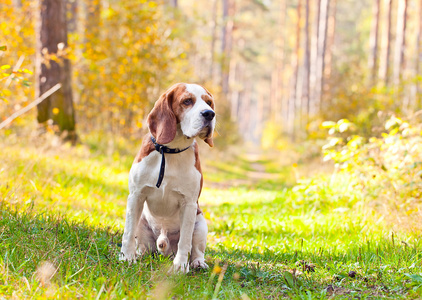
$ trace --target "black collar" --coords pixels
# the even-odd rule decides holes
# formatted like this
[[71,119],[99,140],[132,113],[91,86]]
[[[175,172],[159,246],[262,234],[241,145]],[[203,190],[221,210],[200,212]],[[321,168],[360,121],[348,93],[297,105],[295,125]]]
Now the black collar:
[[173,154],[181,153],[191,147],[189,145],[187,148],[181,149],[176,149],[168,148],[168,147],[157,143],[155,138],[151,135],[151,140],[154,144],[155,148],[155,150],[161,153],[162,157],[159,175],[156,187],[159,188],[161,184],[164,177],[165,165],[165,157],[164,153]]

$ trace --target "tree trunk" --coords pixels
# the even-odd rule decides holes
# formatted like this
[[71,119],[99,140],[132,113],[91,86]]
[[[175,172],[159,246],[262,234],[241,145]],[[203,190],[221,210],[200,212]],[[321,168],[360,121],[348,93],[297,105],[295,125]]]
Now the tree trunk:
[[210,79],[214,84],[215,80],[214,68],[215,62],[215,50],[217,27],[217,0],[213,0],[212,17],[212,22],[211,43],[211,48],[210,50],[211,54],[209,70],[209,77]]
[[385,20],[385,31],[383,35],[382,44],[380,64],[379,71],[379,77],[386,87],[389,83],[389,71],[390,61],[391,35],[392,13],[392,0],[385,0],[386,11]]
[[231,74],[233,82],[241,83],[243,83],[239,85],[242,87],[237,87],[232,90],[231,93],[231,118],[234,122],[238,122],[239,118],[239,109],[242,91],[244,88],[243,89],[244,77],[243,75],[244,71],[243,66],[241,63],[235,62],[233,60],[232,66],[233,70],[231,71],[232,75]]
[[222,35],[222,55],[223,55],[221,71],[221,85],[223,94],[227,95],[229,92],[229,79],[230,63],[230,59],[232,47],[232,40],[234,23],[233,22],[235,0],[223,0],[223,21],[224,23]]
[[272,113],[273,118],[276,123],[283,122],[283,126],[287,127],[286,126],[286,118],[283,117],[287,110],[284,105],[284,100],[288,100],[284,97],[285,93],[285,83],[284,78],[285,72],[284,67],[285,69],[285,48],[286,26],[286,15],[287,11],[286,6],[286,0],[281,0],[280,6],[279,23],[278,21],[279,34],[276,40],[277,41],[276,48],[276,60],[275,67],[272,73],[271,78],[271,96],[270,109]]
[[322,91],[324,84],[325,55],[327,39],[327,30],[328,16],[330,0],[321,0],[320,15],[319,19],[318,34],[317,60],[316,69],[316,80],[315,89],[314,96],[315,94],[315,99],[314,103],[316,107],[315,109],[316,113],[319,113],[321,107],[322,97]]
[[289,100],[288,111],[288,133],[293,141],[295,138],[295,125],[297,117],[298,107],[296,107],[296,101],[297,91],[299,72],[299,53],[300,49],[301,17],[301,12],[302,0],[299,0],[297,6],[297,15],[296,34],[295,36],[296,40],[296,44],[294,52],[292,53],[292,57],[291,64],[293,72],[291,82],[291,87]]
[[170,2],[172,3],[170,3],[173,8],[178,8],[178,0],[171,0]]
[[[420,0],[419,3],[418,19],[417,34],[416,58],[415,67],[415,72],[416,76],[419,76],[420,70],[420,65],[422,61],[422,0]],[[422,108],[421,97],[422,90],[421,89],[421,84],[420,80],[416,80],[416,94],[414,106],[415,109],[420,109]]]
[[[332,0],[331,3],[330,12],[327,27],[328,25],[327,34],[327,43],[325,59],[324,79],[323,96],[330,92],[331,86],[331,78],[333,59],[333,50],[335,42],[336,21],[337,5],[337,0]],[[328,98],[331,99],[331,97]]]
[[[49,97],[37,107],[38,111],[37,119],[40,124],[45,124],[47,121],[52,120],[55,128],[58,133],[62,134],[66,140],[76,141],[75,122],[71,83],[71,76],[70,61],[66,58],[67,44],[67,33],[65,9],[65,1],[57,0],[40,0],[40,17],[38,25],[37,50],[37,96],[41,95],[58,83],[62,83],[62,88]],[[52,56],[56,56],[53,61]]]
[[368,59],[368,67],[370,74],[370,84],[372,85],[376,82],[377,66],[378,41],[379,26],[380,10],[380,0],[374,0],[373,8],[372,23],[369,45],[370,45],[370,49]]
[[305,0],[305,34],[304,32],[305,39],[305,46],[303,74],[303,80],[302,103],[302,114],[303,112],[305,123],[309,115],[309,106],[310,100],[309,102],[310,78],[310,36],[309,29],[310,13],[309,0]]
[[407,18],[407,8],[408,0],[399,0],[398,9],[397,21],[396,36],[395,46],[394,61],[394,65],[393,82],[397,88],[400,86],[402,74],[405,64],[405,41]]
[[311,47],[310,58],[310,84],[309,111],[311,116],[316,114],[315,93],[316,85],[317,71],[318,43],[320,15],[321,0],[316,0],[315,9],[314,13],[315,17],[314,23],[312,31]]
[[12,2],[14,7],[19,9],[22,8],[22,0],[13,0]]

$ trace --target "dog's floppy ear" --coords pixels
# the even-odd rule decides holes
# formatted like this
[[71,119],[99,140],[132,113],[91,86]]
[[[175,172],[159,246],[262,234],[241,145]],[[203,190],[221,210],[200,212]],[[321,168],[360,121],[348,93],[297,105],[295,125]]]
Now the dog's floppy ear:
[[204,140],[210,147],[211,147],[215,146],[214,145],[212,136],[207,138]]
[[151,133],[155,138],[158,144],[167,144],[171,142],[175,137],[177,129],[177,120],[172,108],[172,104],[174,91],[173,89],[161,95],[159,99],[155,104],[153,109],[148,116],[147,121],[148,126]]

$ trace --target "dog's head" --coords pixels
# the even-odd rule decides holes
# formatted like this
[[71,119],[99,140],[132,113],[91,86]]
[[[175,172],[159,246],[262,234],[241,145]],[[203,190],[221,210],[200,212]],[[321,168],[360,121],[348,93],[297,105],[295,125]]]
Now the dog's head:
[[147,121],[150,132],[155,138],[158,144],[168,144],[174,139],[179,125],[183,135],[189,138],[198,137],[202,139],[212,147],[213,145],[213,134],[215,123],[214,100],[212,94],[200,85],[194,84],[179,83],[174,85],[163,94],[160,97],[155,104],[153,109],[148,116]]

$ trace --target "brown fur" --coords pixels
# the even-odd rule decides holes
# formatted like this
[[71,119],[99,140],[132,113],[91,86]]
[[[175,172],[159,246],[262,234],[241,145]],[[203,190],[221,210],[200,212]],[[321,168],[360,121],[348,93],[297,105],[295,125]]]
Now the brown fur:
[[135,158],[134,163],[138,163],[145,157],[155,150],[155,147],[151,139],[151,135],[152,134],[148,133],[143,137],[141,148]]
[[193,143],[193,148],[195,156],[195,168],[199,171],[201,175],[200,184],[200,189],[198,197],[197,206],[197,215],[202,213],[202,211],[199,207],[199,197],[200,197],[203,185],[203,176],[200,162],[199,155],[199,148],[197,143]]
[[212,98],[212,96],[206,95],[202,95],[201,98],[205,101],[211,101],[211,105],[210,105],[213,110],[214,108],[214,102]]
[[147,121],[150,132],[155,137],[158,144],[167,144],[171,142],[175,137],[177,128],[177,124],[180,120],[181,111],[179,109],[179,105],[175,105],[177,101],[186,89],[183,84],[176,84],[160,96],[159,100],[155,104],[153,109],[148,116]]

